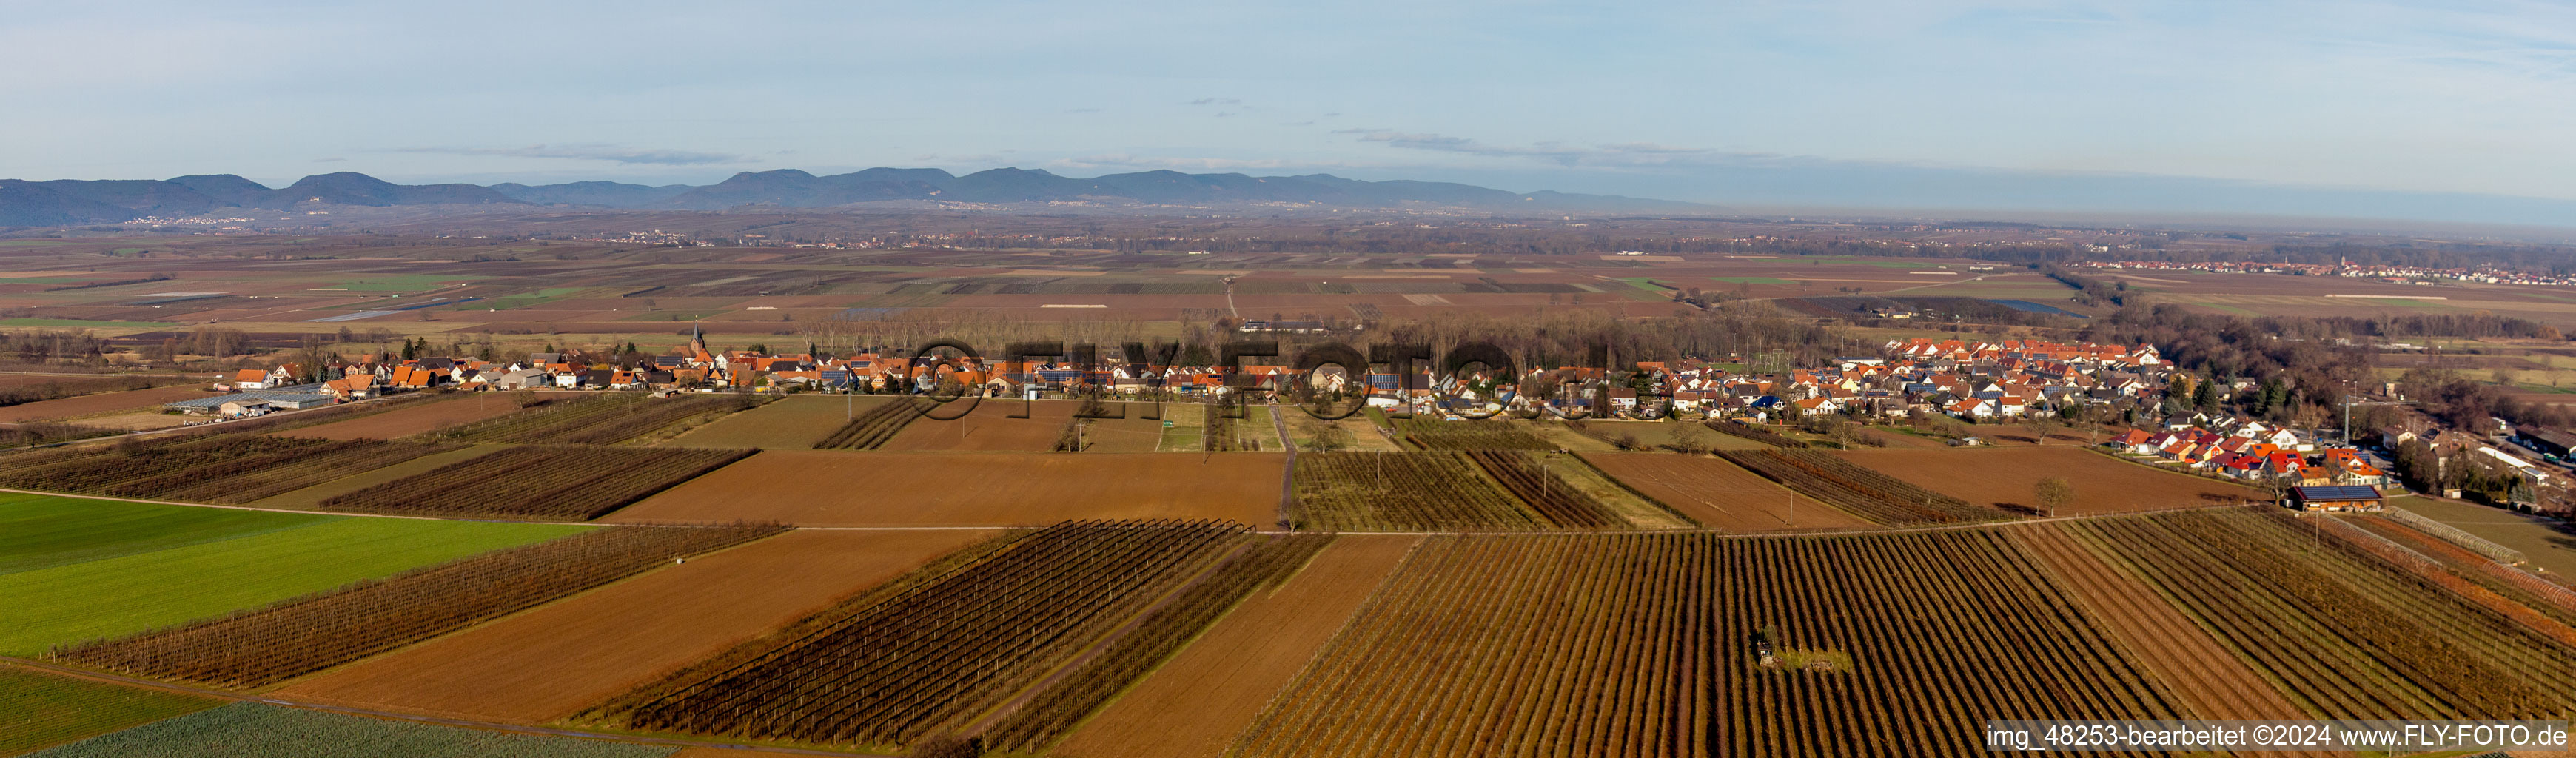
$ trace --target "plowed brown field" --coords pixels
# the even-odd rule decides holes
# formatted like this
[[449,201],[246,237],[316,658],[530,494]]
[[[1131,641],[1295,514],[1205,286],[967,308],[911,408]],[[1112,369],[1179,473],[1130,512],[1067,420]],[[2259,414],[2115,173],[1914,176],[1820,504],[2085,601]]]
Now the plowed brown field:
[[12,423],[37,420],[77,417],[116,411],[142,409],[174,401],[215,396],[198,383],[168,387],[105,393],[19,404],[0,408],[0,422]]
[[1739,532],[1853,528],[1874,526],[1869,522],[1788,489],[1720,458],[1662,453],[1582,453],[1581,458],[1630,487],[1714,529]]
[[839,396],[806,395],[787,397],[750,410],[725,416],[673,439],[665,444],[690,447],[785,449],[810,449],[856,415],[895,398],[886,396]]
[[[982,451],[1043,452],[1051,449],[1080,403],[1060,400],[1027,401],[986,398],[963,417],[945,421],[925,417],[912,422],[883,447],[890,451]],[[1127,419],[1094,419],[1089,427],[1087,452],[1153,452],[1161,431],[1160,422],[1141,418],[1147,407],[1141,404],[1124,404]],[[1163,414],[1174,418],[1202,412],[1196,404],[1166,403]],[[944,408],[932,411],[935,416],[947,416],[958,411]],[[1029,418],[1010,418],[1014,413],[1027,413]]]
[[1078,758],[1213,758],[1221,753],[1269,702],[1344,625],[1347,618],[1397,566],[1421,537],[1385,535],[1342,535],[1286,585],[1269,594],[1252,596],[1198,639],[1068,737],[1053,754]]
[[1206,455],[1134,453],[881,453],[769,450],[663,492],[602,519],[607,522],[775,520],[802,526],[1045,526],[1070,519],[1223,518],[1257,526],[1276,524],[1284,454],[1244,453]]
[[991,530],[920,532],[801,531],[784,534],[669,567],[488,624],[324,674],[282,690],[291,697],[475,719],[535,724],[557,719],[720,652],[968,544],[998,534]]
[[2153,469],[2073,447],[2035,447],[1957,448],[1930,450],[1854,450],[1833,453],[1852,462],[1978,506],[2035,505],[2034,487],[2042,477],[2065,477],[2076,491],[2073,503],[2058,510],[2058,516],[2082,516],[2193,507],[2262,500],[2263,495],[2249,488],[2201,477]]
[[405,407],[352,419],[279,432],[279,436],[306,437],[338,440],[359,439],[389,439],[427,432],[446,427],[494,417],[521,410],[516,397],[455,397],[411,404]]

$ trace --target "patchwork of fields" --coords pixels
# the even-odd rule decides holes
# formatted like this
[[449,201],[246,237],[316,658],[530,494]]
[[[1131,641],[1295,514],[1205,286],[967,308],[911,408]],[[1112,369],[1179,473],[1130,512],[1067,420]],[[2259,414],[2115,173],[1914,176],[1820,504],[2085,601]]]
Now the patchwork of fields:
[[[907,418],[893,399],[794,397],[758,405],[722,398],[561,400],[499,409],[445,397],[337,420],[0,454],[0,475],[20,487],[293,505],[294,512],[0,492],[0,656],[300,704],[586,731],[606,739],[531,736],[203,697],[0,665],[0,748],[55,756],[340,754],[598,756],[705,755],[634,735],[837,752],[982,750],[1079,758],[1310,755],[1481,756],[1966,754],[1980,750],[1974,726],[1995,718],[2351,718],[2391,716],[2562,718],[2576,711],[2576,594],[2392,518],[2297,516],[2243,505],[2244,489],[2063,446],[1832,451],[1781,448],[1684,424],[1405,423],[1381,452],[1242,452],[1279,439],[1266,408],[1232,420],[1183,405],[1188,425],[1131,418],[1090,423],[1079,451],[1053,452],[1075,404],[1041,402],[1028,420],[997,402],[960,421]],[[2021,508],[2041,476],[2073,479],[2077,497],[2051,520]]]

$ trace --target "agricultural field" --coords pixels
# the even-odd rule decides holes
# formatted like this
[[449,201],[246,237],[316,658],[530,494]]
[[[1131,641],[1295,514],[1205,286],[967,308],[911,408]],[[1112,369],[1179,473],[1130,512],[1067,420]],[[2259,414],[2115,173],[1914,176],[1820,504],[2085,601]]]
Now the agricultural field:
[[285,436],[336,440],[389,439],[419,435],[433,435],[440,430],[482,421],[519,411],[515,398],[494,396],[490,393],[475,393],[471,396],[454,396],[407,403],[401,407],[379,413],[270,433]]
[[2259,491],[2227,482],[2158,469],[2074,447],[2019,447],[1851,450],[1827,453],[1839,458],[1975,505],[2010,510],[2020,507],[2035,508],[2034,488],[2043,477],[2063,477],[2074,486],[2074,500],[2058,509],[2058,516],[2084,516],[2262,501],[2266,497]]
[[1521,425],[1499,419],[1446,421],[1418,416],[1413,418],[1395,420],[1399,438],[1419,449],[1428,450],[1555,450],[1555,446],[1531,434]]
[[[532,445],[509,448],[325,499],[319,505],[323,510],[410,515],[576,521],[593,519],[754,454],[751,449],[647,448],[588,445]],[[507,482],[507,487],[487,487],[495,482]]]
[[278,756],[402,755],[447,758],[666,758],[679,749],[671,746],[641,745],[553,736],[516,734],[405,721],[386,720],[245,702],[185,715],[35,753],[39,758],[200,758],[211,755]]
[[675,434],[724,415],[747,410],[768,401],[776,396],[746,395],[717,396],[687,395],[663,398],[634,393],[610,393],[562,396],[551,393],[529,393],[537,404],[526,410],[432,432],[423,438],[446,441],[489,442],[532,444],[614,444],[651,436]]
[[0,575],[232,539],[303,527],[331,520],[329,516],[179,506],[17,493],[0,493]]
[[2412,495],[2390,498],[2389,504],[2427,517],[2521,552],[2527,557],[2532,567],[2562,584],[2576,585],[2576,536],[2569,533],[2571,527],[2565,522],[2505,510],[2466,501]]
[[1029,700],[1013,698],[1041,684],[1058,666],[1105,660],[1085,653],[1104,643],[1113,648],[1140,627],[1123,622],[1150,610],[1156,601],[1249,545],[1241,526],[1212,522],[1074,522],[1029,535],[966,564],[852,601],[781,635],[740,648],[672,679],[632,693],[602,710],[608,719],[632,728],[852,747],[903,746],[951,734],[976,734],[993,725],[992,711],[1018,712]]
[[1797,531],[1866,528],[1874,524],[1718,458],[1650,453],[1586,453],[1583,460],[1646,497],[1709,528],[1731,532]]
[[[872,405],[863,413],[852,415],[845,410],[845,418],[840,424],[806,446],[814,449],[872,450],[880,448],[893,439],[905,426],[922,419],[929,402],[905,399],[882,399]],[[783,448],[792,446],[778,445]]]
[[221,540],[130,553],[0,575],[0,595],[11,598],[11,623],[0,626],[0,654],[27,656],[43,653],[50,647],[119,636],[213,617],[485,552],[572,534],[584,527],[343,517]]
[[205,697],[98,682],[0,663],[0,755],[13,755],[123,729],[216,706],[220,701]]
[[110,392],[28,402],[0,407],[0,423],[8,423],[79,418],[119,412],[149,410],[165,403],[209,396],[209,391],[202,385],[188,384],[127,391]]
[[521,723],[548,723],[655,680],[806,617],[943,555],[1002,535],[1000,531],[867,532],[810,530],[787,533],[694,558],[524,612],[297,682],[279,691],[280,696],[370,708],[396,709],[450,717]]
[[1396,535],[1341,535],[1283,587],[1271,593],[1257,593],[1160,668],[1153,671],[1057,745],[1052,754],[1075,758],[1196,758],[1219,755],[1279,691],[1311,660],[1422,538]]
[[231,434],[171,436],[109,444],[74,446],[0,456],[0,487],[68,492],[78,494],[230,504],[247,503],[362,471],[448,450],[453,446],[376,440],[338,441]]
[[481,444],[459,447],[453,450],[421,456],[404,462],[366,471],[244,504],[251,508],[315,511],[321,510],[321,503],[329,498],[399,479],[429,472],[446,466],[505,449],[510,446]]
[[2562,718],[2576,707],[2576,672],[2565,665],[2576,647],[2534,629],[2500,606],[2483,604],[2405,569],[2348,538],[2282,512],[2265,509],[2176,512],[2069,522],[2088,543],[2159,589],[2244,661],[2272,681],[2285,683],[2285,696],[2317,718]]
[[1295,504],[1290,520],[1300,529],[1343,531],[1521,530],[1548,528],[1550,522],[1489,479],[1461,452],[1354,453],[1305,453],[1298,456],[1293,481]]
[[1034,752],[1050,747],[1141,678],[1161,665],[1250,595],[1282,586],[1335,538],[1330,533],[1258,537],[1130,623],[1118,635],[1031,689],[1019,702],[1005,706],[1001,714],[983,721],[980,737],[988,747],[1009,751]]
[[512,613],[663,565],[664,561],[719,549],[778,533],[779,527],[611,528],[575,534],[542,543],[496,551],[229,616],[56,650],[53,659],[128,674],[235,688],[262,687],[372,655]]
[[2200,718],[2228,720],[2305,720],[2313,717],[2286,698],[2275,687],[2136,575],[2113,568],[2100,554],[2084,545],[2063,524],[2030,524],[2005,532],[2021,549],[2040,559],[2047,571],[2075,600]]
[[1532,425],[1532,431],[1547,439],[1561,442],[1569,438],[1580,440],[1575,445],[1562,445],[1570,449],[1588,451],[1627,450],[1660,450],[1689,453],[1697,453],[1717,449],[1760,449],[1774,446],[1741,437],[1721,433],[1698,422],[1682,421],[1630,421],[1600,420]]
[[740,519],[776,521],[802,526],[1044,526],[1071,519],[1217,518],[1262,525],[1276,524],[1285,456],[1275,453],[1200,456],[1141,453],[1100,454],[888,453],[769,450],[662,492],[604,518],[608,522],[728,522]]
[[123,374],[88,376],[70,376],[51,374],[0,373],[0,407],[8,407],[37,402],[113,392],[128,392],[184,384],[198,384],[198,378],[167,374]]
[[[976,404],[965,416],[943,421],[959,411],[951,407],[935,408],[931,417],[913,419],[879,449],[910,452],[1043,452],[1055,450],[1066,425],[1073,420],[1080,403],[1068,400],[1020,400],[988,398]],[[1084,452],[1115,453],[1153,451],[1163,432],[1160,421],[1145,418],[1148,403],[1109,403],[1110,412],[1125,411],[1125,418],[1089,419],[1083,432]],[[1166,403],[1160,412],[1167,417],[1199,411],[1188,404]],[[1028,418],[1011,418],[1012,414],[1024,414]]]
[[1720,451],[1719,457],[1854,515],[1879,524],[1901,526],[1972,522],[2010,518],[2011,513],[1941,494],[1814,450],[1762,450],[1754,451]]
[[[1976,726],[1988,718],[2069,718],[2099,712],[2171,717],[2181,712],[2020,554],[1991,529],[1835,538],[1723,539],[1702,535],[1453,536],[1428,538],[1324,652],[1230,749],[1229,754],[1540,755],[1959,754],[1978,750]],[[1974,684],[1950,678],[1967,668],[1982,672]],[[1934,609],[1984,607],[1992,613],[1956,614]],[[1944,630],[1928,634],[1918,626],[1928,620]]]
[[726,416],[674,438],[667,444],[690,447],[788,449],[831,447],[823,444],[853,417],[880,412],[882,407],[899,404],[895,398],[876,396],[853,396],[791,395],[754,409]]

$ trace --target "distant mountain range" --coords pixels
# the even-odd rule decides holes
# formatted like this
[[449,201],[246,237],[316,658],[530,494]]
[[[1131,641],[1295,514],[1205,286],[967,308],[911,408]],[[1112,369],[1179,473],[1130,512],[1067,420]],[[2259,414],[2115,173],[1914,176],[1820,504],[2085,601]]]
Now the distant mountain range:
[[1165,170],[1075,178],[1038,170],[999,168],[959,176],[940,169],[871,168],[850,173],[820,176],[794,169],[739,173],[718,184],[650,186],[599,181],[534,186],[512,183],[484,186],[469,184],[397,185],[355,171],[313,175],[276,190],[235,175],[193,175],[164,180],[0,180],[0,226],[52,226],[119,222],[149,216],[186,217],[237,209],[289,210],[317,206],[576,206],[619,209],[717,211],[749,207],[820,209],[889,201],[923,201],[1005,205],[1072,202],[1135,205],[1216,206],[1291,204],[1344,208],[1448,207],[1537,213],[1707,211],[1708,205],[1547,191],[1520,193],[1446,182],[1351,180],[1324,174],[1258,177],[1238,173],[1191,174]]

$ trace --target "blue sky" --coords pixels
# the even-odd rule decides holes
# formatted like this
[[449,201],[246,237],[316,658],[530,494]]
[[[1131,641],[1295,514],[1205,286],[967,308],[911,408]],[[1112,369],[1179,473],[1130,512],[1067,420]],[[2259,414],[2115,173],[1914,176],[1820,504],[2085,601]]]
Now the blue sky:
[[[0,177],[137,178],[226,171],[277,185],[306,174],[351,169],[395,180],[712,182],[739,170],[935,166],[962,171],[1010,165],[1082,175],[1156,168],[1432,179],[1763,206],[1989,207],[2406,214],[2412,192],[2576,199],[2576,5],[2553,3],[2197,2],[2095,3],[1018,3],[40,3],[8,1],[1,29]],[[2539,202],[2493,219],[2541,222],[2571,205]],[[2199,197],[2231,192],[2291,198],[2279,207]]]

